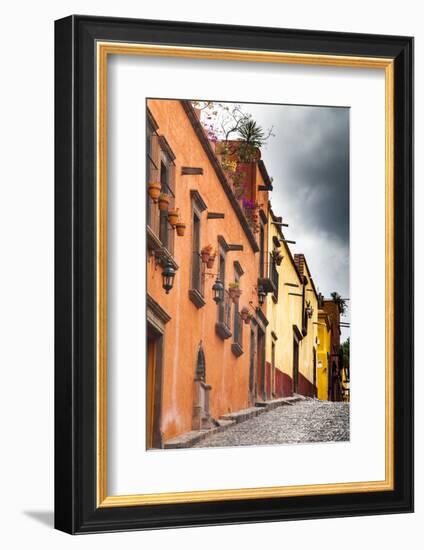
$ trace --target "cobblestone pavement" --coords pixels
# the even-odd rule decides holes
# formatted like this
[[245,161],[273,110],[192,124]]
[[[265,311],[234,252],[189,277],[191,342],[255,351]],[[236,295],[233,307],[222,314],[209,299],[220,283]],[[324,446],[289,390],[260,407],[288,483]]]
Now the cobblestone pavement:
[[211,435],[198,443],[193,447],[215,447],[296,443],[345,441],[349,441],[349,403],[321,401],[312,399],[307,399],[290,405],[281,406],[275,409],[230,427],[225,431]]

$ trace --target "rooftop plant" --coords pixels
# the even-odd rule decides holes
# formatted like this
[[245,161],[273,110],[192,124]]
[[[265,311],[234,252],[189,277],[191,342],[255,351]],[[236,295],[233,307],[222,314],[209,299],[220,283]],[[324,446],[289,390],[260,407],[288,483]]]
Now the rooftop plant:
[[[228,160],[233,160],[228,158],[237,154],[240,158],[240,162],[251,162],[255,159],[253,152],[265,145],[270,137],[273,136],[273,127],[267,130],[265,130],[255,121],[250,113],[244,111],[240,104],[212,102],[213,101],[193,101],[192,104],[195,108],[201,111],[201,122],[208,138],[214,144],[219,141],[217,154],[223,155],[221,162]],[[231,140],[238,142],[237,148],[231,142]]]
[[346,300],[341,297],[337,292],[333,292],[332,291],[331,296],[334,302],[338,305],[340,312],[341,315],[345,315],[344,314],[347,310],[348,306]]
[[192,105],[201,112],[200,119],[207,137],[215,147],[215,151],[228,180],[232,185],[234,196],[241,201],[249,224],[252,230],[257,233],[259,229],[256,212],[259,205],[245,199],[246,188],[245,181],[246,174],[241,164],[256,162],[259,158],[258,149],[264,146],[273,134],[273,127],[266,130],[254,119],[250,113],[244,111],[240,104],[226,103],[218,103],[210,101],[193,101]]

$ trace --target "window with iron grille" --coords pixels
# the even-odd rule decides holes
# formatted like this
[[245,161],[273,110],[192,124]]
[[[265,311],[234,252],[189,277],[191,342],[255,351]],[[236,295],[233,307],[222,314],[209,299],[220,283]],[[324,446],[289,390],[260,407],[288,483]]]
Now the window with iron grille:
[[[165,151],[161,150],[160,161],[160,173],[161,193],[164,193],[168,195],[170,200],[168,208],[173,210],[175,207],[175,166],[169,156]],[[168,210],[161,210],[159,213],[159,238],[163,245],[172,255],[174,250],[174,229],[168,221]]]
[[[224,287],[225,290],[225,254],[221,251],[219,255],[219,279]],[[218,321],[222,323],[225,317],[224,313],[225,305],[225,298],[221,301],[218,306]]]
[[[146,149],[146,170],[147,184],[159,182],[160,174],[159,164],[160,160],[159,138],[151,122],[149,120],[147,124]],[[159,212],[158,207],[150,197],[148,191],[148,184],[146,187],[146,211],[147,225],[155,235],[159,235]]]
[[191,267],[189,289],[189,298],[198,309],[204,306],[206,303],[204,296],[205,277],[204,272],[206,268],[201,259],[201,242],[202,220],[202,212],[207,208],[197,188],[190,190],[191,200],[191,234],[192,238],[191,243]]
[[[238,351],[241,353],[235,353],[237,355],[242,353],[243,339],[243,321],[240,315],[239,308],[239,302],[234,303],[233,318],[233,333],[234,343],[236,347],[235,349],[233,345],[233,352]],[[234,277],[234,282],[239,283],[240,285],[240,280],[241,276],[237,268],[235,268]]]
[[201,263],[202,265],[200,254],[200,217],[197,211],[193,209],[192,220],[192,263],[191,284],[191,288],[198,291],[203,295],[201,271]]
[[226,260],[224,251],[220,249],[219,256],[219,263],[218,267],[219,279],[222,283],[224,287],[224,291],[223,298],[218,305],[218,317],[216,325],[216,332],[222,339],[226,339],[232,337],[231,326],[231,317],[232,299],[227,289],[225,289],[225,282]]
[[[164,136],[160,136],[149,119],[147,123],[146,150],[146,159],[147,183],[160,183],[161,193],[167,194],[169,198],[169,209],[175,208],[175,157]],[[174,249],[174,231],[168,220],[168,215],[166,210],[159,210],[158,205],[150,197],[147,190],[146,202],[147,206],[146,212],[147,224],[150,230],[159,240],[172,256]]]
[[224,289],[224,299],[221,301],[219,309],[219,322],[224,325],[227,330],[231,332],[231,312],[232,300],[228,290]]
[[259,274],[260,278],[264,278],[266,276],[265,267],[265,236],[264,227],[262,223],[260,225],[260,232],[259,245],[260,249],[259,254],[259,268],[260,272]]

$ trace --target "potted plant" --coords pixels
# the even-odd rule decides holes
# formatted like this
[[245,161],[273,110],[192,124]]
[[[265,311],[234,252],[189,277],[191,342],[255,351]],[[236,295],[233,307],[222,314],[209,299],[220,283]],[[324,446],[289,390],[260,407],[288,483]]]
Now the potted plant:
[[222,161],[222,166],[224,170],[233,173],[235,173],[237,169],[237,162],[236,160],[226,159]]
[[161,193],[161,183],[159,182],[150,182],[148,185],[148,192],[151,199],[156,203]]
[[244,320],[245,324],[250,324],[252,317],[253,319],[253,314],[250,312],[249,311],[245,319]]
[[240,316],[242,320],[246,323],[246,319],[247,319],[250,313],[249,308],[246,306],[244,306],[240,311]]
[[252,222],[250,225],[252,229],[255,234],[259,233],[260,229],[260,227],[258,223],[256,223]]
[[179,215],[179,209],[177,208],[175,209],[169,209],[168,212],[168,220],[170,224],[174,227],[175,227],[178,221]]
[[208,269],[212,269],[214,264],[215,259],[217,254],[216,249],[209,257],[206,263]]
[[242,291],[239,287],[239,282],[231,282],[233,283],[229,283],[229,293],[232,300],[234,304],[238,303],[240,297],[242,293]]
[[220,155],[224,155],[228,153],[228,148],[226,144],[221,141],[216,143],[216,147],[215,150],[216,154]]
[[212,250],[212,245],[208,244],[209,245],[204,246],[201,251],[201,258],[203,263],[207,263],[210,257]]
[[238,186],[234,188],[234,194],[236,198],[236,199],[240,200],[243,197],[245,190],[243,186]]
[[180,221],[175,224],[176,231],[178,236],[184,236],[186,227],[186,223]]
[[164,210],[168,210],[169,205],[170,201],[170,197],[168,194],[164,193],[160,193],[160,194],[158,198],[158,202],[159,210],[166,211]]

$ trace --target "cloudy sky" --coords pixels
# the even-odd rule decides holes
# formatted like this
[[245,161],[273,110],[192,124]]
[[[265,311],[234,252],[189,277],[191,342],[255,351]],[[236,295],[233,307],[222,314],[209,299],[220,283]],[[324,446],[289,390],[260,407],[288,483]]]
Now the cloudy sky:
[[[297,243],[291,246],[292,253],[304,253],[317,289],[327,297],[335,291],[345,298],[349,298],[349,108],[338,108],[283,105],[263,105],[243,104],[243,111],[251,113],[254,119],[265,129],[272,127],[275,136],[270,138],[262,151],[262,157],[273,180],[272,204],[275,215],[281,215],[289,227],[284,229],[285,237]],[[350,333],[345,329],[342,333],[343,341]],[[349,322],[350,317],[348,312],[343,320]]]

